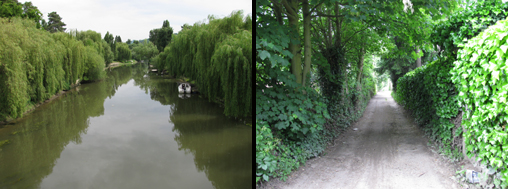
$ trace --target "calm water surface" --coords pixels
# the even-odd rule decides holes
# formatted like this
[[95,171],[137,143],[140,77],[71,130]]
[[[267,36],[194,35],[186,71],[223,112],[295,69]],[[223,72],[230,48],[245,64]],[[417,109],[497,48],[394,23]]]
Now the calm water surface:
[[179,98],[176,82],[148,73],[145,64],[139,64],[134,66],[118,68],[108,73],[108,78],[103,81],[82,85],[51,102],[43,105],[14,124],[0,125],[0,141],[8,139],[11,143],[0,147],[0,188],[194,188],[252,188],[252,128],[222,115],[223,109],[195,95]]

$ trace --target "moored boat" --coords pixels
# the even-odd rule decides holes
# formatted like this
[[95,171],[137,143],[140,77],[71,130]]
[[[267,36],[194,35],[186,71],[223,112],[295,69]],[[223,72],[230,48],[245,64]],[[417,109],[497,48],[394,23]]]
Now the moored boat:
[[191,87],[189,83],[181,83],[178,85],[178,89],[179,93],[186,93],[190,94],[191,92]]

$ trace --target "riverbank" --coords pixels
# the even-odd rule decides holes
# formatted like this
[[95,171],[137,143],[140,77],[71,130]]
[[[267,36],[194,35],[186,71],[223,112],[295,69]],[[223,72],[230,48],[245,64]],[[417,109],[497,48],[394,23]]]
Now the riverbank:
[[8,117],[4,120],[0,120],[0,128],[4,125],[10,124],[16,122],[16,121],[21,119],[33,111],[40,106],[47,103],[52,101],[53,100],[58,98],[69,91],[70,91],[81,84],[79,83],[77,84],[72,86],[71,89],[66,91],[62,90],[57,93],[48,99],[42,102],[36,104],[29,108],[27,111],[23,112],[22,116],[17,118],[14,118]]
[[[15,122],[20,119],[21,119],[25,116],[33,111],[40,106],[44,104],[48,103],[72,90],[78,86],[81,85],[82,80],[77,80],[76,84],[71,85],[69,90],[62,90],[58,92],[49,98],[41,102],[29,107],[25,112],[23,112],[21,117],[15,118],[8,117],[4,120],[0,120],[0,128],[2,124],[3,125],[9,124]],[[129,66],[138,63],[138,62],[134,60],[130,60],[133,62],[125,63],[117,62],[113,62],[108,65],[108,67],[105,67],[104,70],[109,69],[107,70],[112,70],[112,69],[124,66]],[[93,81],[96,82],[101,80],[96,80],[98,81]]]
[[104,68],[105,71],[107,69],[110,70],[114,68],[120,67],[122,66],[133,65],[137,63],[139,63],[139,62],[134,60],[130,60],[129,63],[115,62],[110,63],[107,67]]

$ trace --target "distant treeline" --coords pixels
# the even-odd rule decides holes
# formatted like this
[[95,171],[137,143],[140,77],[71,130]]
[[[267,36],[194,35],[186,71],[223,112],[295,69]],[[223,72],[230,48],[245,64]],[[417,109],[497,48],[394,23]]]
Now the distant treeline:
[[31,108],[36,104],[45,100],[62,90],[68,89],[79,80],[89,81],[98,80],[104,77],[105,58],[111,60],[113,55],[110,47],[101,37],[100,33],[89,31],[84,32],[72,31],[68,33],[59,32],[51,33],[42,29],[37,29],[36,24],[33,20],[23,19],[16,17],[10,18],[0,18],[0,120],[4,120],[9,117],[14,118],[21,117],[24,112]]
[[237,11],[224,18],[218,19],[213,16],[208,16],[208,23],[199,22],[192,25],[184,25],[178,35],[174,35],[169,45],[163,51],[151,61],[156,67],[166,69],[172,76],[184,76],[195,80],[200,89],[200,92],[207,96],[210,101],[224,101],[225,109],[225,114],[231,116],[242,117],[250,115],[252,110],[252,20],[249,15],[244,18],[242,11]]

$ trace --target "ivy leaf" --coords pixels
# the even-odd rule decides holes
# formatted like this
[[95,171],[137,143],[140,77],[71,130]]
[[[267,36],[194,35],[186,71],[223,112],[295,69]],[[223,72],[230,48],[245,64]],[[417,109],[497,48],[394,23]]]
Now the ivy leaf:
[[478,59],[478,54],[474,53],[473,53],[471,58],[470,61],[471,62],[473,63],[477,61],[476,60]]
[[[506,53],[507,49],[508,49],[508,45],[501,45],[500,47],[503,52]],[[504,35],[506,35],[505,33]]]
[[497,35],[499,40],[503,40],[503,38],[508,34],[506,33],[498,33],[498,35]]
[[499,73],[501,72],[497,71],[493,71],[492,74],[492,78],[495,82],[495,80],[499,80]]

